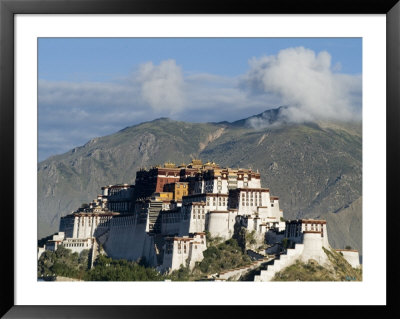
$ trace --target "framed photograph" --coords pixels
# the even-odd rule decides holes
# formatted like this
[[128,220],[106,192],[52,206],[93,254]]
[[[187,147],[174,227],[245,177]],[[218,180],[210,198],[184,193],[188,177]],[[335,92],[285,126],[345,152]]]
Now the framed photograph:
[[394,316],[393,252],[395,248],[394,179],[398,178],[399,91],[399,25],[400,7],[397,1],[351,1],[344,7],[330,0],[317,5],[311,1],[291,1],[292,6],[268,3],[224,6],[207,2],[197,5],[176,1],[1,1],[1,100],[3,219],[2,307],[0,312],[6,318],[120,317],[201,316],[256,312],[306,314],[319,306],[337,314],[365,311]]

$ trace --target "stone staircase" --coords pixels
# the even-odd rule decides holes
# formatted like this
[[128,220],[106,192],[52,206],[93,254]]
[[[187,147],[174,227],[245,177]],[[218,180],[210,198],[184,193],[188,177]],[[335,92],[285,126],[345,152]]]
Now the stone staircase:
[[274,257],[264,256],[258,260],[253,261],[251,264],[244,266],[232,269],[231,269],[221,272],[216,276],[215,275],[215,280],[224,280],[224,281],[229,279],[234,280],[238,280],[241,276],[254,269],[255,269],[265,263],[269,262],[274,259]]
[[257,252],[251,249],[248,249],[246,252],[249,257],[253,260],[258,260],[262,259],[266,257],[268,257],[268,255],[262,252]]
[[159,216],[162,209],[162,202],[157,202],[153,201],[155,202],[151,202],[151,206],[148,210],[149,226],[149,232],[154,233],[159,233],[161,230],[160,216]]
[[268,266],[266,270],[262,270],[259,275],[254,276],[254,281],[258,282],[271,281],[274,277],[276,273],[289,266],[293,264],[300,256],[303,250],[304,246],[303,244],[296,244],[294,249],[287,249],[286,254],[281,254],[279,259],[275,259],[273,264]]

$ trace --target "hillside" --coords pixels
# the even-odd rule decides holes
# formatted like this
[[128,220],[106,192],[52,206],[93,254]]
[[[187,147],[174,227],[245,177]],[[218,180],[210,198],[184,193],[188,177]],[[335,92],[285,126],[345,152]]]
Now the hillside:
[[337,251],[324,249],[324,250],[328,257],[329,261],[328,265],[321,266],[315,260],[310,260],[306,263],[298,261],[294,264],[277,273],[273,279],[273,281],[362,281],[362,268],[353,268]]
[[[223,166],[234,167],[251,167],[260,171],[262,178],[262,186],[270,188],[272,194],[280,197],[280,203],[286,219],[305,217],[324,218],[328,220],[329,240],[335,248],[343,248],[346,244],[361,251],[362,146],[361,124],[323,123],[271,125],[265,128],[255,129],[250,126],[248,118],[231,123],[191,123],[175,121],[163,118],[126,128],[112,135],[93,139],[83,146],[75,148],[65,154],[54,156],[38,164],[38,234],[39,238],[57,231],[60,216],[66,215],[84,203],[93,199],[99,192],[101,186],[118,183],[134,183],[136,170],[169,161],[178,163],[188,162],[194,157],[206,161],[211,160]],[[274,122],[276,110],[262,113],[252,117],[261,120],[267,119],[270,124]]]

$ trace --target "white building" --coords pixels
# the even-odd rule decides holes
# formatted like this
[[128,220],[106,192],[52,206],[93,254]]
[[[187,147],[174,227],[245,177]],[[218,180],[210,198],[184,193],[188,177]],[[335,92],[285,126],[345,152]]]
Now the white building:
[[294,245],[290,245],[285,254],[280,255],[279,259],[275,261],[273,265],[269,265],[266,270],[261,271],[260,275],[255,276],[255,281],[268,281],[272,280],[276,273],[293,264],[298,260],[303,262],[307,262],[312,259],[314,260],[323,266],[329,263],[328,257],[324,251],[323,248],[330,250],[331,248],[328,241],[327,229],[325,220],[307,219],[300,219],[286,222],[285,234],[284,237],[289,239]]
[[290,220],[286,221],[285,237],[292,241],[296,243],[304,243],[304,234],[310,234],[314,233],[319,235],[323,242],[323,246],[329,247],[328,237],[326,225],[326,220],[306,219],[301,219],[297,220]]
[[205,233],[196,233],[190,236],[178,237],[167,237],[165,240],[163,261],[161,267],[158,269],[162,272],[171,272],[180,268],[181,265],[190,269],[194,267],[196,262],[200,261],[204,258],[203,255],[203,251],[206,250],[206,238]]
[[98,212],[88,212],[90,213],[81,212],[73,213],[69,215],[62,217],[60,221],[60,231],[64,232],[66,238],[80,238],[82,239],[96,237],[100,236],[104,233],[109,230],[110,221],[114,216],[118,216],[119,213],[110,212],[106,211],[100,211]]
[[45,246],[45,249],[48,250],[52,251],[56,251],[59,245],[61,245],[65,237],[65,236],[64,232],[58,232],[58,233],[53,235],[51,240],[48,240]]
[[228,194],[230,189],[243,188],[260,188],[261,186],[260,174],[252,171],[251,169],[242,169],[220,168],[215,168],[207,170],[201,172],[196,175],[196,180],[194,188],[194,193],[211,193]]
[[[221,168],[214,163],[202,164],[192,160],[192,165],[187,166],[184,171],[174,170],[173,179],[183,183],[192,193],[177,200],[170,196],[176,185],[170,185],[171,181],[167,181],[168,191],[162,189],[133,203],[132,199],[135,186],[126,184],[110,185],[102,188],[102,194],[87,207],[83,207],[76,212],[62,218],[60,224],[60,233],[64,237],[55,237],[47,243],[48,249],[56,249],[61,243],[67,248],[77,252],[93,247],[96,239],[102,244],[107,254],[113,258],[122,258],[135,261],[145,258],[149,264],[164,272],[168,272],[178,269],[182,265],[193,269],[195,262],[203,260],[203,252],[206,248],[205,230],[213,237],[231,238],[238,226],[243,227],[249,232],[254,232],[258,241],[270,245],[268,253],[279,253],[282,248],[282,239],[287,238],[292,244],[284,255],[258,277],[259,281],[270,280],[276,272],[291,264],[297,259],[303,260],[314,259],[321,264],[327,263],[327,257],[322,248],[330,248],[327,235],[326,220],[303,219],[284,222],[278,196],[271,196],[268,188],[262,188],[260,174],[249,169],[241,169]],[[341,250],[342,255],[354,266],[358,266],[358,251]],[[155,181],[151,179],[145,188]],[[154,178],[168,176],[159,174]]]
[[65,248],[69,249],[73,252],[77,252],[78,254],[84,250],[87,249],[92,249],[95,239],[96,238],[83,238],[85,239],[79,238],[65,238],[67,239],[63,240],[62,244]]
[[124,184],[118,184],[116,185],[109,185],[102,188],[102,193],[101,197],[105,199],[107,203],[106,207],[111,211],[123,213],[133,212],[133,203],[134,185]]

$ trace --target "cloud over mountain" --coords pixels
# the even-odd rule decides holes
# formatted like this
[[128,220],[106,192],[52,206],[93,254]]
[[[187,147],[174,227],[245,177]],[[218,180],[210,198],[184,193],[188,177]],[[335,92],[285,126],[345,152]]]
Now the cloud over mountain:
[[322,51],[317,54],[313,51],[302,47],[283,49],[277,55],[251,59],[249,63],[250,69],[241,81],[241,87],[249,91],[253,94],[270,94],[278,96],[281,103],[290,106],[282,112],[282,120],[293,122],[299,122],[319,120],[349,120],[360,119],[361,113],[361,92],[362,88],[361,75],[349,75],[336,73],[331,66],[331,57],[328,52]]
[[[279,120],[283,121],[300,122],[324,119],[343,120],[361,119],[361,75],[351,75],[340,73],[336,67],[331,67],[331,56],[326,52],[317,53],[301,47],[282,50],[277,55],[254,58],[249,61],[249,68],[246,73],[235,76],[228,76],[184,70],[174,59],[168,59],[156,64],[149,62],[138,65],[135,71],[117,79],[111,79],[107,82],[84,82],[39,80],[39,160],[43,160],[50,155],[70,149],[72,145],[81,145],[91,138],[110,134],[124,127],[161,117],[170,117],[176,120],[199,122],[233,121],[282,105],[289,105],[279,114]],[[258,118],[254,126],[263,127],[271,124]]]

